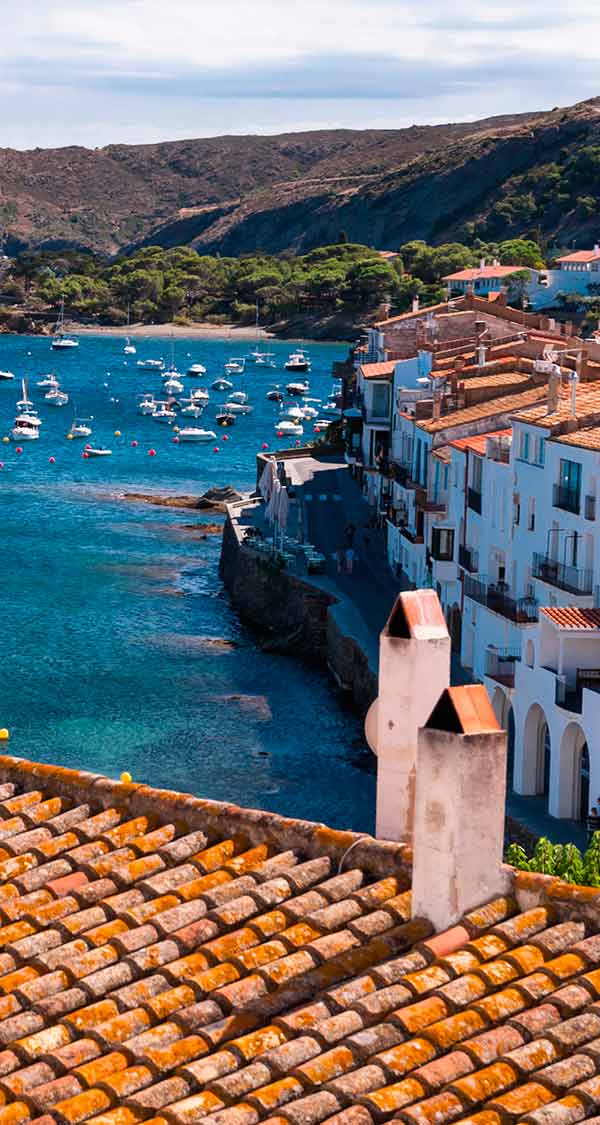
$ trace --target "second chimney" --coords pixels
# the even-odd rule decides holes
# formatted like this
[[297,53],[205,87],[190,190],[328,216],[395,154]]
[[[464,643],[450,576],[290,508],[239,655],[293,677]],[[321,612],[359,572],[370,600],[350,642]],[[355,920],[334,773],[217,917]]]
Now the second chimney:
[[500,729],[483,684],[447,688],[441,696],[418,737],[415,811],[413,841],[412,917],[426,917],[439,932],[454,924],[470,909],[506,891],[508,877],[502,865],[506,786],[506,733]]

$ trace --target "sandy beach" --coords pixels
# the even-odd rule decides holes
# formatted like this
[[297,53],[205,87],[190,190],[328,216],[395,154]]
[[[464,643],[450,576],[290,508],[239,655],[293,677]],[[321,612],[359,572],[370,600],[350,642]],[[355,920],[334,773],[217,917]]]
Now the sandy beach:
[[[184,325],[168,323],[160,324],[100,327],[101,326],[86,327],[70,322],[68,329],[79,336],[86,335],[101,335],[119,337],[152,338],[170,336],[203,339],[255,340],[257,334],[254,326],[213,325],[208,323]],[[258,332],[259,337],[265,339],[272,338],[273,334],[260,328]]]

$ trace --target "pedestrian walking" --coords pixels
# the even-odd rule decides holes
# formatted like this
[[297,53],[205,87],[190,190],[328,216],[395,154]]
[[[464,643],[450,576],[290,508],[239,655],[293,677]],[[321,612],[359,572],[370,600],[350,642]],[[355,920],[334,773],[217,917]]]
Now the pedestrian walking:
[[345,553],[346,573],[350,575],[353,573],[354,557],[354,549],[351,547],[347,547]]

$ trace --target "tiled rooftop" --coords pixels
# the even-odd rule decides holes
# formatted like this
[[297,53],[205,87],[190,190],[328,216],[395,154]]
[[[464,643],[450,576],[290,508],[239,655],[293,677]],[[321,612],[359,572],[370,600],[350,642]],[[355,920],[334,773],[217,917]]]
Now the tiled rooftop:
[[580,630],[595,630],[600,628],[600,609],[588,608],[581,608],[577,606],[566,606],[562,607],[554,606],[542,608],[541,612],[550,620],[561,629]]
[[487,438],[493,438],[510,437],[513,432],[509,429],[502,429],[489,432],[482,434],[469,436],[453,440],[450,444],[452,447],[461,450],[467,449],[481,455],[486,455]]
[[488,417],[492,417],[499,414],[513,414],[523,409],[523,414],[528,413],[524,408],[531,406],[547,396],[547,391],[545,387],[536,387],[523,392],[506,396],[500,396],[472,406],[446,414],[438,420],[429,420],[417,423],[420,428],[430,433],[435,433],[459,425],[467,424]]
[[389,378],[393,377],[396,361],[384,361],[374,363],[362,364],[360,369],[362,376],[366,379]]
[[509,896],[472,911],[453,929],[431,938],[426,922],[411,921],[404,848],[278,817],[6,758],[0,760],[0,1124],[92,1125],[190,1125],[202,1119],[208,1125],[372,1125],[393,1119],[408,1125],[513,1125],[564,1125],[595,1115],[600,1105],[600,940],[594,923],[559,919],[560,903],[520,910]]
[[518,412],[518,420],[550,429],[554,426],[573,417],[581,420],[591,415],[600,414],[600,384],[596,382],[579,384],[576,395],[576,412],[573,416],[571,400],[571,389],[562,385],[559,389],[558,406],[552,413],[548,413],[547,402],[547,388],[538,388],[544,391],[544,403]]
[[465,380],[465,388],[468,392],[473,389],[489,387],[493,388],[500,387],[517,387],[526,384],[530,381],[530,376],[516,371],[508,371],[504,372],[495,372],[491,374],[474,376]]
[[586,428],[582,428],[571,433],[558,436],[552,440],[565,444],[595,451],[600,450],[600,426],[593,426]]
[[450,281],[457,280],[472,281],[482,279],[504,278],[517,271],[523,269],[523,267],[512,265],[490,265],[481,267],[467,268],[444,276],[443,281]]

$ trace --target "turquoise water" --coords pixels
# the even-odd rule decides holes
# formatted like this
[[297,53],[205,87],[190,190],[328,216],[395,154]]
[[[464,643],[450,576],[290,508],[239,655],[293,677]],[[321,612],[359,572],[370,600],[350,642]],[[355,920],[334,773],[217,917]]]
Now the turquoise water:
[[[85,337],[73,353],[52,353],[48,339],[0,337],[0,368],[28,378],[28,389],[43,418],[41,437],[17,455],[14,443],[0,445],[1,584],[0,725],[10,728],[12,754],[115,775],[126,769],[138,780],[362,830],[373,828],[374,778],[359,719],[343,707],[321,672],[284,657],[259,652],[252,635],[238,623],[218,578],[219,536],[199,537],[203,518],[191,510],[174,510],[123,501],[119,493],[157,491],[199,494],[212,484],[254,485],[255,455],[263,442],[283,446],[274,433],[275,406],[264,398],[269,384],[287,378],[281,367],[292,345],[274,341],[278,372],[251,369],[233,382],[249,392],[255,413],[238,419],[224,443],[213,414],[225,397],[209,387],[227,357],[249,352],[250,344],[177,339],[174,358],[180,371],[197,361],[208,366],[206,379],[185,382],[208,387],[212,398],[199,424],[218,431],[219,455],[210,446],[174,445],[169,428],[137,414],[135,394],[147,389],[160,392],[160,376],[136,368],[136,359],[170,354],[169,341],[136,340],[137,355],[125,361],[120,338]],[[81,415],[93,416],[93,440],[114,449],[111,458],[82,460],[83,442],[65,440],[73,409],[47,407],[35,381],[53,369]],[[344,355],[344,346],[312,345],[311,390],[324,398],[331,388],[331,361]],[[0,381],[0,435],[9,433],[21,384]],[[213,644],[216,637],[231,642],[231,648]]]

